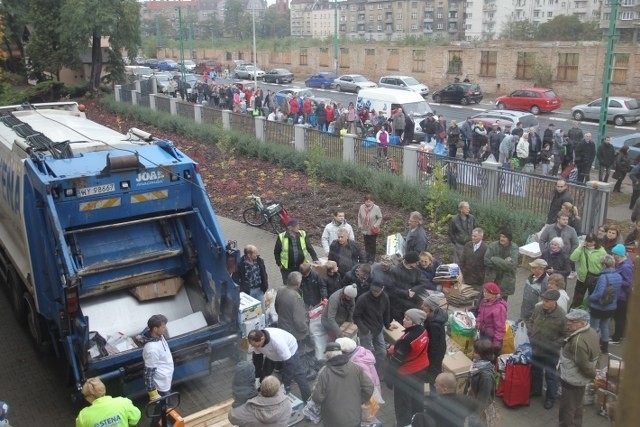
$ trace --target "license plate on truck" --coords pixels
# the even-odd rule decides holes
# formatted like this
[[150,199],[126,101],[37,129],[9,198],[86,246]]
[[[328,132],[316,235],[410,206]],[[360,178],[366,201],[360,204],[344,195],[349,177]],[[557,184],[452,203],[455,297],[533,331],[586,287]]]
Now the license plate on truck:
[[113,183],[108,184],[90,187],[80,188],[76,191],[79,197],[86,197],[101,194],[113,192],[115,191],[115,184]]

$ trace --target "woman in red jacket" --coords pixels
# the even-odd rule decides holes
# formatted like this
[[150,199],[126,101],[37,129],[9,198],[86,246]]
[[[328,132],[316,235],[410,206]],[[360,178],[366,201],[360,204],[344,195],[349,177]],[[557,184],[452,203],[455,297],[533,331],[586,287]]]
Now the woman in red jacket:
[[409,425],[414,414],[424,410],[424,385],[426,378],[426,372],[429,365],[428,352],[429,338],[423,326],[426,315],[421,309],[410,309],[405,312],[403,320],[404,333],[389,350],[389,369],[385,378],[387,385],[394,388],[394,406],[397,426],[404,426]]

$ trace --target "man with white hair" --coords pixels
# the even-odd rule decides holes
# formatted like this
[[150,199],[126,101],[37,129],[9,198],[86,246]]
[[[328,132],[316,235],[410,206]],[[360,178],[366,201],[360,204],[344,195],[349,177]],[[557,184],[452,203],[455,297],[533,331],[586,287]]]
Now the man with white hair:
[[551,239],[555,237],[561,237],[563,241],[566,253],[571,254],[578,246],[578,238],[576,230],[569,225],[569,215],[565,212],[561,211],[556,213],[556,223],[546,225],[540,234],[539,239],[540,250],[544,252],[548,250]]
[[333,293],[329,298],[328,303],[322,313],[321,322],[325,330],[331,339],[340,338],[344,335],[339,327],[345,322],[353,322],[353,314],[355,306],[355,301],[358,291],[356,285],[349,285]]
[[590,327],[590,317],[588,312],[580,309],[573,309],[566,316],[566,329],[569,335],[565,338],[563,347],[560,354],[560,374],[562,389],[559,404],[559,427],[581,427],[583,415],[583,398],[586,385],[594,381],[596,374],[596,367],[600,354],[599,334]]
[[327,344],[325,353],[327,362],[320,372],[311,397],[316,404],[321,405],[321,418],[325,426],[340,427],[352,427],[360,425],[362,405],[369,401],[374,391],[374,384],[361,367],[350,361],[349,355],[343,354],[340,344],[333,342]]

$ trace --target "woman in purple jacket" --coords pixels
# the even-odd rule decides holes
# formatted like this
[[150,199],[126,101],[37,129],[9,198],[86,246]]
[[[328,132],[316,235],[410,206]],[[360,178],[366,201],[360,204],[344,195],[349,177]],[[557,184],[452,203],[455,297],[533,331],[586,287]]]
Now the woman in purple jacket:
[[612,254],[616,263],[615,271],[620,274],[622,281],[621,291],[618,296],[616,310],[614,314],[615,329],[610,341],[610,343],[615,345],[620,343],[624,337],[625,331],[627,312],[627,303],[632,291],[633,279],[633,271],[634,267],[631,259],[626,256],[626,248],[623,244],[618,244],[612,248]]
[[477,328],[481,338],[485,338],[489,340],[493,343],[495,355],[499,354],[502,348],[502,343],[506,330],[507,308],[507,304],[501,296],[501,292],[499,287],[496,283],[490,282],[483,285],[483,297],[478,309]]

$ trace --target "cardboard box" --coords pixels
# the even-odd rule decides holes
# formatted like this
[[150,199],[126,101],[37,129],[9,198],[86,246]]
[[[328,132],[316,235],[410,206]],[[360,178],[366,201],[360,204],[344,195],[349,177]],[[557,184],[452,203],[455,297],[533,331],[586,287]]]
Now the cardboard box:
[[358,330],[358,328],[356,324],[351,322],[344,322],[340,327],[341,333],[342,331],[343,336],[350,338],[354,338],[357,334]]
[[398,325],[398,328],[391,330],[393,329],[383,329],[383,332],[386,343],[393,344],[404,334],[404,327],[396,321],[392,321],[391,324],[394,325]]
[[446,349],[447,353],[454,353],[460,351],[462,349],[459,344],[450,337],[450,336],[446,335]]
[[173,277],[175,278],[166,279],[151,283],[134,287],[129,289],[132,294],[140,301],[144,301],[177,295],[183,284],[182,278],[178,277]]
[[265,314],[261,314],[256,317],[245,321],[240,325],[241,334],[242,338],[247,338],[250,331],[255,330],[263,329],[266,327],[265,318]]
[[470,370],[472,365],[472,361],[461,351],[458,351],[454,353],[446,353],[443,360],[442,366],[444,372],[449,372],[457,375],[460,374],[466,374]]
[[185,334],[208,326],[206,321],[202,312],[198,311],[182,318],[170,321],[166,324],[166,335],[170,338]]
[[239,317],[239,323],[241,324],[248,320],[256,317],[264,313],[262,311],[262,306],[260,301],[243,292],[240,292]]

